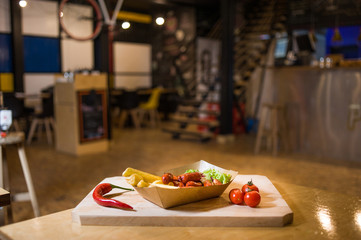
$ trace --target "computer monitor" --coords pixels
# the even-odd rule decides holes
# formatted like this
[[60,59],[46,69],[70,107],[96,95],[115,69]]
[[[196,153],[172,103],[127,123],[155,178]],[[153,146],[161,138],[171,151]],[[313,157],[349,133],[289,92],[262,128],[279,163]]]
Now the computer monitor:
[[274,57],[277,59],[282,58],[286,58],[288,46],[288,38],[286,37],[282,37],[284,38],[280,38],[276,39],[276,44],[274,53]]
[[296,36],[296,42],[298,47],[298,51],[301,52],[315,52],[315,45],[310,35],[308,34],[302,34],[304,35],[300,35]]

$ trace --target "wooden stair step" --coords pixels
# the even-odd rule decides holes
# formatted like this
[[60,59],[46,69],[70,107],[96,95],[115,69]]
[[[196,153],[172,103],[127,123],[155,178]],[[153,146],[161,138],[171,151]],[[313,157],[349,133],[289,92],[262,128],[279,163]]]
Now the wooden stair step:
[[198,106],[204,101],[193,99],[184,99],[180,101],[179,104],[184,105],[189,105]]
[[193,99],[195,100],[183,100],[179,102],[180,107],[185,108],[189,107],[190,108],[194,109],[194,107],[198,107],[197,108],[202,104],[217,104],[220,102],[205,100],[199,100]]
[[182,129],[168,128],[164,128],[162,129],[164,132],[171,133],[175,139],[180,138],[182,134],[183,135],[195,137],[201,140],[202,141],[206,141],[210,140],[213,136],[213,133],[207,132],[202,132]]
[[170,121],[171,121],[183,124],[193,124],[202,125],[213,128],[219,126],[219,121],[217,120],[208,120],[196,118],[190,118],[178,117],[176,116],[170,119]]
[[220,115],[220,112],[218,111],[207,110],[199,109],[192,110],[188,109],[190,110],[184,109],[180,109],[182,110],[178,110],[177,113],[184,114],[193,114],[191,115],[200,114],[207,114],[216,116]]

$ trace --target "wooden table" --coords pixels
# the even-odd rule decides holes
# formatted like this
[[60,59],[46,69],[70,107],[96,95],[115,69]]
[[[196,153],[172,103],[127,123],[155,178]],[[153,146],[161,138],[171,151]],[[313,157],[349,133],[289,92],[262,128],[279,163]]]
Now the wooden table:
[[37,113],[41,113],[42,111],[42,99],[50,98],[52,94],[48,93],[36,93],[28,94],[21,92],[16,92],[15,95],[16,98],[20,99],[25,100],[25,105],[26,107],[34,109],[34,112]]
[[8,172],[6,155],[3,152],[5,146],[14,145],[17,147],[18,154],[20,162],[23,172],[28,192],[22,193],[13,194],[12,201],[25,201],[30,200],[34,211],[34,216],[40,216],[38,204],[36,196],[28,163],[26,155],[24,146],[25,136],[24,132],[9,132],[6,137],[1,137],[0,140],[0,187],[4,187],[8,190],[10,189],[9,180],[9,172]]
[[261,227],[228,228],[226,227],[141,227],[109,226],[82,226],[78,224],[72,223],[71,214],[71,209],[57,213],[21,222],[6,226],[0,228],[0,239],[6,239],[124,239],[130,239],[134,240],[143,239],[149,240],[154,239],[239,239],[331,239],[361,239],[361,199],[357,197],[343,195],[341,188],[339,193],[330,192],[321,190],[315,188],[305,187],[273,181],[274,184],[294,212],[294,220],[292,224],[284,227]]
[[0,188],[0,207],[9,205],[10,203],[10,194],[9,192],[2,188]]

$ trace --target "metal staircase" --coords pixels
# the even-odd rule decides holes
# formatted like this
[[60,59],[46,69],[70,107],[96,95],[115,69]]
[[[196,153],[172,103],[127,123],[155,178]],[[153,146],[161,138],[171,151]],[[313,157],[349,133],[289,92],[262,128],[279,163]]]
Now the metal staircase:
[[215,134],[219,125],[218,118],[220,113],[219,109],[210,109],[206,107],[210,104],[213,106],[217,106],[217,102],[211,102],[207,100],[212,92],[212,90],[209,90],[200,95],[197,95],[202,97],[199,99],[184,99],[179,102],[178,108],[175,114],[170,118],[170,122],[174,123],[176,125],[172,127],[167,127],[163,128],[163,131],[171,134],[174,139],[178,139],[182,137],[189,137],[205,142],[211,139]]
[[[287,10],[288,6],[287,0],[264,0],[260,1],[250,1],[247,7],[247,13],[241,12],[244,17],[242,24],[235,29],[234,60],[234,100],[235,100],[238,112],[241,117],[242,124],[247,125],[244,114],[238,105],[246,104],[246,94],[248,86],[253,74],[257,67],[262,67],[263,71],[266,63],[270,45],[272,40],[277,32],[286,31]],[[246,114],[250,116],[254,114]],[[246,126],[246,132],[248,131]]]
[[[234,95],[233,97],[236,108],[240,116],[239,124],[246,125],[245,121],[244,110],[239,106],[247,100],[245,96],[247,89],[248,83],[254,70],[265,60],[270,42],[273,34],[277,31],[284,30],[284,23],[285,19],[283,16],[286,12],[287,8],[282,10],[281,6],[287,5],[287,0],[264,0],[255,2],[249,1],[253,6],[246,8],[252,10],[247,14],[238,10],[238,14],[245,14],[245,18],[241,25],[235,30],[234,63]],[[181,100],[179,104],[178,109],[174,115],[170,120],[176,126],[163,128],[163,131],[171,134],[174,139],[177,139],[186,136],[198,139],[203,142],[211,139],[217,132],[219,125],[218,117],[220,114],[220,110],[207,109],[207,106],[217,106],[217,102],[212,100],[211,94],[217,91],[214,86],[210,86],[208,90],[203,93],[198,91],[195,97]],[[221,39],[222,22],[218,20],[208,35],[209,38]]]

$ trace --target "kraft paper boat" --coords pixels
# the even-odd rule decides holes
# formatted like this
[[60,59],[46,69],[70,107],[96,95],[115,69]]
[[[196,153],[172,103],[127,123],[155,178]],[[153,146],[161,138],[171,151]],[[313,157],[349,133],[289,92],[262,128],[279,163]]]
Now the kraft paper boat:
[[167,172],[177,175],[183,174],[186,170],[191,169],[197,169],[201,172],[210,169],[215,169],[223,173],[229,174],[231,175],[231,179],[229,183],[221,185],[214,185],[206,187],[180,188],[163,185],[154,185],[150,187],[138,188],[140,187],[134,187],[137,192],[144,198],[149,201],[163,208],[168,208],[194,202],[216,197],[220,196],[234,179],[237,176],[238,172],[230,170],[227,170],[211,164],[205,161],[201,160],[192,164],[185,165],[174,169],[166,170],[157,174],[160,176]]

